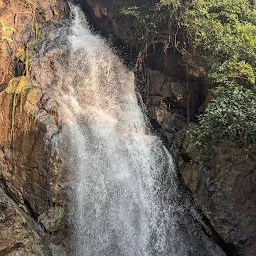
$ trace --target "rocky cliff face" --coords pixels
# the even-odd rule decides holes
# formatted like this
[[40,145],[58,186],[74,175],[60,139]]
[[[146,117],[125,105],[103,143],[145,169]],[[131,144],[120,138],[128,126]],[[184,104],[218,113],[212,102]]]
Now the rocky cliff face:
[[[21,231],[31,229],[26,218],[32,218],[40,228],[41,238],[37,237],[37,242],[44,238],[47,233],[57,231],[63,229],[64,225],[63,215],[66,210],[65,190],[63,185],[66,178],[65,169],[63,163],[63,159],[59,145],[59,137],[58,135],[60,128],[56,114],[56,104],[42,89],[33,87],[33,81],[23,76],[12,79],[9,83],[7,88],[1,92],[0,97],[1,114],[0,115],[1,124],[0,149],[0,176],[2,188],[6,191],[7,195],[0,197],[5,201],[5,197],[10,196],[16,204],[10,204],[10,207],[3,208],[3,213],[7,217],[3,219],[1,224],[6,227],[11,219],[14,227],[19,224]],[[21,250],[19,248],[23,246],[23,242],[18,242],[14,247],[3,248],[3,251]],[[9,230],[6,231],[9,237],[15,240],[17,229],[13,228],[13,233]],[[18,217],[18,221],[16,224],[15,215],[15,211]],[[19,217],[25,219],[23,222],[19,220]],[[29,239],[27,243],[32,243]]]
[[[64,214],[66,210],[66,197],[65,182],[67,178],[63,161],[64,156],[59,146],[61,125],[58,118],[57,111],[58,105],[51,97],[51,90],[38,86],[34,81],[29,63],[33,61],[31,57],[46,36],[51,22],[57,22],[58,11],[65,15],[63,2],[53,3],[53,1],[37,1],[36,3],[20,1],[0,1],[0,15],[2,37],[1,44],[1,69],[0,116],[0,185],[1,189],[0,196],[1,231],[0,246],[0,255],[12,255],[16,252],[20,255],[55,255],[62,247],[59,241],[64,231]],[[52,239],[48,238],[49,233],[53,234]]]
[[43,249],[40,244],[40,236],[29,226],[33,226],[33,220],[26,218],[24,212],[19,209],[18,205],[10,199],[10,197],[6,194],[2,188],[0,188],[0,226],[1,230],[0,239],[0,254],[3,255],[37,255],[43,255]]
[[256,167],[255,150],[251,150],[240,148],[225,144],[218,144],[210,146],[202,150],[196,149],[195,145],[186,140],[183,153],[186,160],[181,164],[180,169],[186,185],[190,188],[196,201],[207,217],[211,222],[216,230],[226,242],[233,245],[240,250],[241,255],[253,255],[256,253],[255,242],[256,237],[255,228],[256,224],[255,203],[256,198],[255,187],[255,173]]

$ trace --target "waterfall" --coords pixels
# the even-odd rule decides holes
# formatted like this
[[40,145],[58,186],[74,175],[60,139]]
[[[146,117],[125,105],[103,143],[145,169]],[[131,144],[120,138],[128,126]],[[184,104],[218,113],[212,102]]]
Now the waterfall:
[[211,254],[194,254],[194,244],[193,235],[189,235],[185,222],[186,206],[178,185],[178,179],[171,156],[161,142],[158,137],[152,135],[147,127],[145,118],[137,103],[133,73],[127,69],[113,51],[101,37],[92,33],[83,14],[79,8],[71,5],[72,21],[68,37],[69,45],[69,56],[68,67],[64,75],[66,87],[61,92],[59,99],[64,122],[63,133],[69,140],[68,146],[69,154],[69,165],[75,180],[74,195],[71,205],[74,230],[72,237],[75,249],[72,255],[81,256],[158,256],[213,255]]

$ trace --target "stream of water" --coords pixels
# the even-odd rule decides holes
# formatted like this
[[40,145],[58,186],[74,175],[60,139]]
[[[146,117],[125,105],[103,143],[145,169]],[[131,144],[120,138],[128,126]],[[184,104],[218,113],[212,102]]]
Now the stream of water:
[[73,241],[75,245],[75,251],[72,255],[83,256],[158,256],[212,255],[210,254],[194,254],[193,243],[187,232],[184,215],[185,209],[183,200],[177,184],[178,179],[171,156],[161,142],[158,137],[152,135],[147,127],[145,118],[137,102],[134,81],[134,74],[125,67],[113,51],[102,38],[92,33],[82,12],[77,6],[71,6],[72,22],[69,38],[69,67],[65,77],[65,83],[69,85],[61,97],[61,106],[67,123],[63,130],[69,138],[70,165],[76,181],[75,194],[72,205],[73,211],[74,230]]

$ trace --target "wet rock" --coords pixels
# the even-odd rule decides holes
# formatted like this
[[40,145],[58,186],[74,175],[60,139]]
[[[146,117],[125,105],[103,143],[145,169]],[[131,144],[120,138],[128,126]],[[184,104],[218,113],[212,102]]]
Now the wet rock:
[[44,227],[48,232],[55,232],[60,230],[64,228],[64,219],[63,221],[65,211],[63,207],[57,206],[53,207],[51,207],[49,208],[40,215],[38,219],[39,221]]
[[59,255],[64,256],[68,256],[68,255],[64,247],[60,245],[50,244],[49,248],[50,248],[52,256],[61,256]]
[[256,194],[255,186],[256,176],[256,165],[255,150],[241,149],[228,144],[218,144],[207,147],[200,151],[193,145],[187,142],[185,146],[184,150],[187,155],[187,159],[181,163],[181,172],[185,182],[192,192],[198,204],[212,224],[214,228],[227,244],[233,245],[241,255],[247,256],[254,255],[256,252]]
[[38,255],[36,256],[44,255],[42,249],[40,245],[40,239],[33,229],[30,225],[26,218],[13,202],[8,197],[0,187],[0,230],[1,228],[0,237],[0,255],[20,255],[24,256],[31,255]]

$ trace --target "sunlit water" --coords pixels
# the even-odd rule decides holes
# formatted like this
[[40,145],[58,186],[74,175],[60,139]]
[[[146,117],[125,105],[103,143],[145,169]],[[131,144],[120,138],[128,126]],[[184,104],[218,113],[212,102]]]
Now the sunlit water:
[[195,242],[192,235],[188,233],[185,221],[187,220],[185,202],[177,184],[178,179],[171,156],[158,138],[150,133],[146,125],[145,118],[137,103],[133,73],[126,68],[112,50],[108,47],[103,39],[91,32],[83,15],[78,7],[71,6],[72,22],[68,37],[69,53],[68,67],[64,75],[65,89],[60,94],[58,98],[64,121],[63,132],[68,138],[69,166],[75,178],[74,198],[70,206],[73,212],[72,218],[74,227],[72,239],[75,249],[71,255],[82,256],[159,256],[213,255],[211,254],[194,254]]

